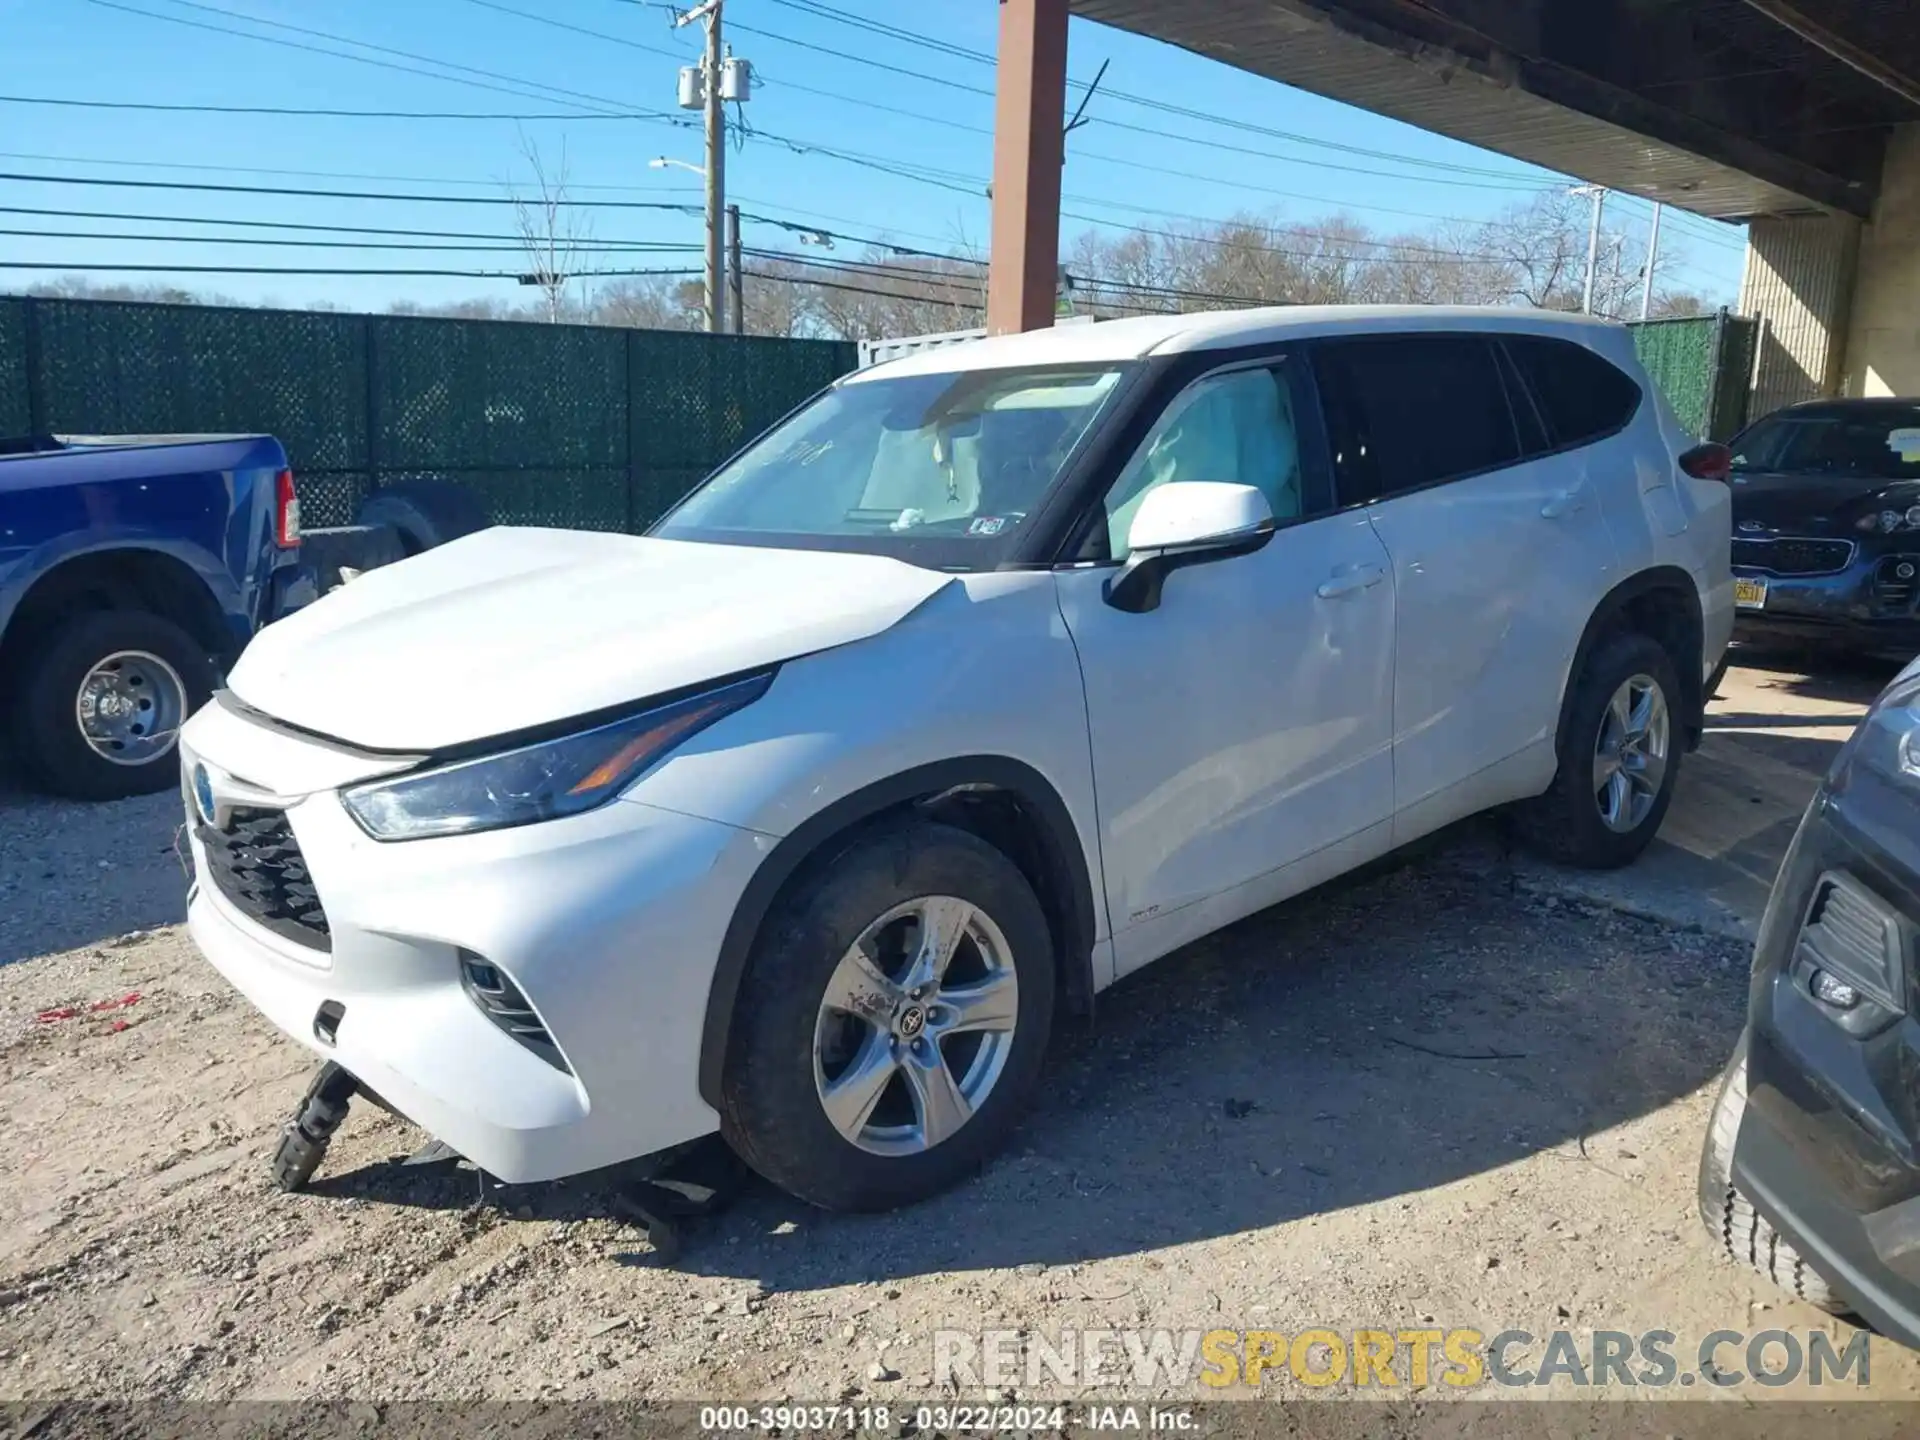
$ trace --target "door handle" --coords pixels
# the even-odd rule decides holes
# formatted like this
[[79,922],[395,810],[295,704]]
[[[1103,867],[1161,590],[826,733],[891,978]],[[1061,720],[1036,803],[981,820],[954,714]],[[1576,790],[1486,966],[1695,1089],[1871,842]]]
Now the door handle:
[[1584,508],[1585,502],[1584,488],[1579,487],[1554,496],[1543,505],[1540,512],[1543,518],[1558,519],[1577,513]]
[[1319,585],[1316,592],[1320,598],[1329,599],[1353,594],[1378,584],[1384,577],[1385,572],[1381,566],[1373,564],[1360,564],[1340,571]]

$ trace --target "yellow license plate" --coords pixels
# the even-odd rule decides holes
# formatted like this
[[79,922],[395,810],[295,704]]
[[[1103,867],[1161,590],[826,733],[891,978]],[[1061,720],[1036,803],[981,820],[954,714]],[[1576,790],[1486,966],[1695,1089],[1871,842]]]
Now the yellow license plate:
[[1737,608],[1764,608],[1767,594],[1767,579],[1758,577],[1736,577],[1734,581],[1734,597]]

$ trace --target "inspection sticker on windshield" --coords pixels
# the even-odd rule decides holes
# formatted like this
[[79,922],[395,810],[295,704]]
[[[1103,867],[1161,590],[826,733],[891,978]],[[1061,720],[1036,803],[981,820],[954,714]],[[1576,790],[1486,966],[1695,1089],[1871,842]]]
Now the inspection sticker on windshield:
[[1920,426],[1891,429],[1886,442],[1889,449],[1897,453],[1903,461],[1920,460]]
[[1007,523],[1006,518],[997,516],[989,517],[975,517],[970,523],[967,529],[968,535],[991,536],[999,534]]

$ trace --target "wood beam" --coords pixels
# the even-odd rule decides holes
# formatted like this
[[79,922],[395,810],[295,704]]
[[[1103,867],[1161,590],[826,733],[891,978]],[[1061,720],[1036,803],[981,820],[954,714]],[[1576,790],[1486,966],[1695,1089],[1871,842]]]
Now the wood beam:
[[1010,333],[1049,327],[1054,321],[1058,268],[1059,207],[1063,169],[1068,0],[1000,0],[994,159],[987,322],[990,333]]

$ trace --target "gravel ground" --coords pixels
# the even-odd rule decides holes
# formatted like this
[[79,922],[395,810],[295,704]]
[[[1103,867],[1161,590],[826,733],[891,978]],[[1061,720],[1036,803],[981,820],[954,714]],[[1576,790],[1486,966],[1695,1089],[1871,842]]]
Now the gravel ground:
[[[0,1104],[0,1398],[856,1398],[928,1395],[935,1328],[1303,1328],[1672,1329],[1685,1347],[1715,1328],[1849,1331],[1712,1254],[1693,1214],[1694,1172],[1713,1079],[1738,1030],[1747,960],[1739,945],[1516,890],[1498,848],[1471,834],[1415,862],[1268,912],[1148,969],[1103,997],[1096,1022],[1061,1034],[1033,1110],[1009,1151],[952,1194],[888,1217],[828,1217],[759,1187],[697,1233],[677,1266],[662,1265],[601,1183],[499,1188],[468,1171],[398,1168],[421,1135],[369,1106],[357,1106],[308,1194],[273,1191],[263,1158],[312,1067],[198,959],[177,920],[182,886],[170,850],[177,800],[163,797],[92,808],[0,797],[0,957]],[[1880,1341],[1867,1390],[1817,1391],[1822,1399],[1920,1396],[1914,1357]],[[1809,1394],[1745,1387],[1741,1400]]]

